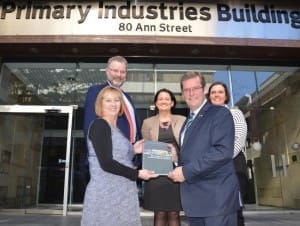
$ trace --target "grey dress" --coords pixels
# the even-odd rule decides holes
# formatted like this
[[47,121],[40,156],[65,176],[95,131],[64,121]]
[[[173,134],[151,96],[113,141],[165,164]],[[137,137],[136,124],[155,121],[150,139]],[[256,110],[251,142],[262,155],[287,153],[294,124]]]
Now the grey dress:
[[[136,182],[125,177],[113,174],[105,171],[101,168],[92,143],[89,137],[87,137],[87,141],[89,153],[89,168],[91,177],[86,189],[81,224],[83,226],[141,226],[140,212],[138,198],[138,194]],[[134,155],[134,151],[132,146],[126,137],[113,127],[111,127],[113,151],[112,149],[113,159],[129,167],[133,167],[132,161],[131,161]]]

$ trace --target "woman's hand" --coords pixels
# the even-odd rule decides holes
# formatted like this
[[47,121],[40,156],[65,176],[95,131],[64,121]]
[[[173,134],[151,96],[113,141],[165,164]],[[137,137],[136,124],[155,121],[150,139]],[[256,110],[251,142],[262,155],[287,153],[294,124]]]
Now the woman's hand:
[[143,150],[144,139],[138,141],[133,145],[135,153],[137,154],[141,154]]
[[171,150],[172,154],[172,160],[175,164],[176,163],[178,162],[178,158],[177,151],[173,144],[169,144],[167,145],[170,150]]
[[152,171],[145,169],[140,169],[142,170],[138,170],[138,176],[139,178],[144,180],[148,180],[152,178],[155,178],[159,176],[157,173],[156,175],[154,171]]

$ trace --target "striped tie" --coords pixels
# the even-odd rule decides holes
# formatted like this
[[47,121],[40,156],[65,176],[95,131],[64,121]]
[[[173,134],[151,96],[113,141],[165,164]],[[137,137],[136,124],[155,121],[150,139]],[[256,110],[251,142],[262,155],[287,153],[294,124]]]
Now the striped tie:
[[192,122],[194,118],[195,113],[191,112],[188,117],[188,118],[187,122],[185,126],[185,131],[189,128],[192,123]]
[[128,101],[124,100],[127,98],[120,88],[116,88],[121,92],[122,98],[123,99],[122,102],[123,110],[125,115],[128,122],[129,130],[129,141],[132,143],[136,142],[135,141],[135,128],[133,120],[136,120],[134,119],[133,119],[129,111],[128,107],[126,103],[130,101]]

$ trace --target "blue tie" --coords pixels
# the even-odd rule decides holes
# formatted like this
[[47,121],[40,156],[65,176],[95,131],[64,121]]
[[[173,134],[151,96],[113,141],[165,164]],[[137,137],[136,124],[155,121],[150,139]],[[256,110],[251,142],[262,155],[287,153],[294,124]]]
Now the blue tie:
[[194,118],[195,113],[191,112],[188,117],[188,118],[187,122],[185,126],[185,131],[189,128],[192,123],[192,122]]

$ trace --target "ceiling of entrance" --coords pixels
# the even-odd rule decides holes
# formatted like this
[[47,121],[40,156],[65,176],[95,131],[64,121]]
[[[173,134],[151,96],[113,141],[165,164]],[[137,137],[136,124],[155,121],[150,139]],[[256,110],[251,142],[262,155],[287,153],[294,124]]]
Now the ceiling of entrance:
[[[5,63],[2,69],[1,86],[1,91],[2,101],[6,104],[57,105],[74,105],[83,106],[87,90],[91,85],[101,83],[106,81],[105,68],[107,64],[93,63]],[[138,108],[149,108],[153,103],[153,97],[156,91],[163,87],[172,90],[175,94],[178,102],[177,107],[185,107],[180,95],[180,79],[183,73],[189,70],[196,70],[200,66],[192,65],[170,65],[164,64],[160,65],[146,64],[130,64],[128,70],[127,81],[122,88],[129,93]],[[215,71],[203,70],[202,72],[205,76],[209,84],[212,80]]]

